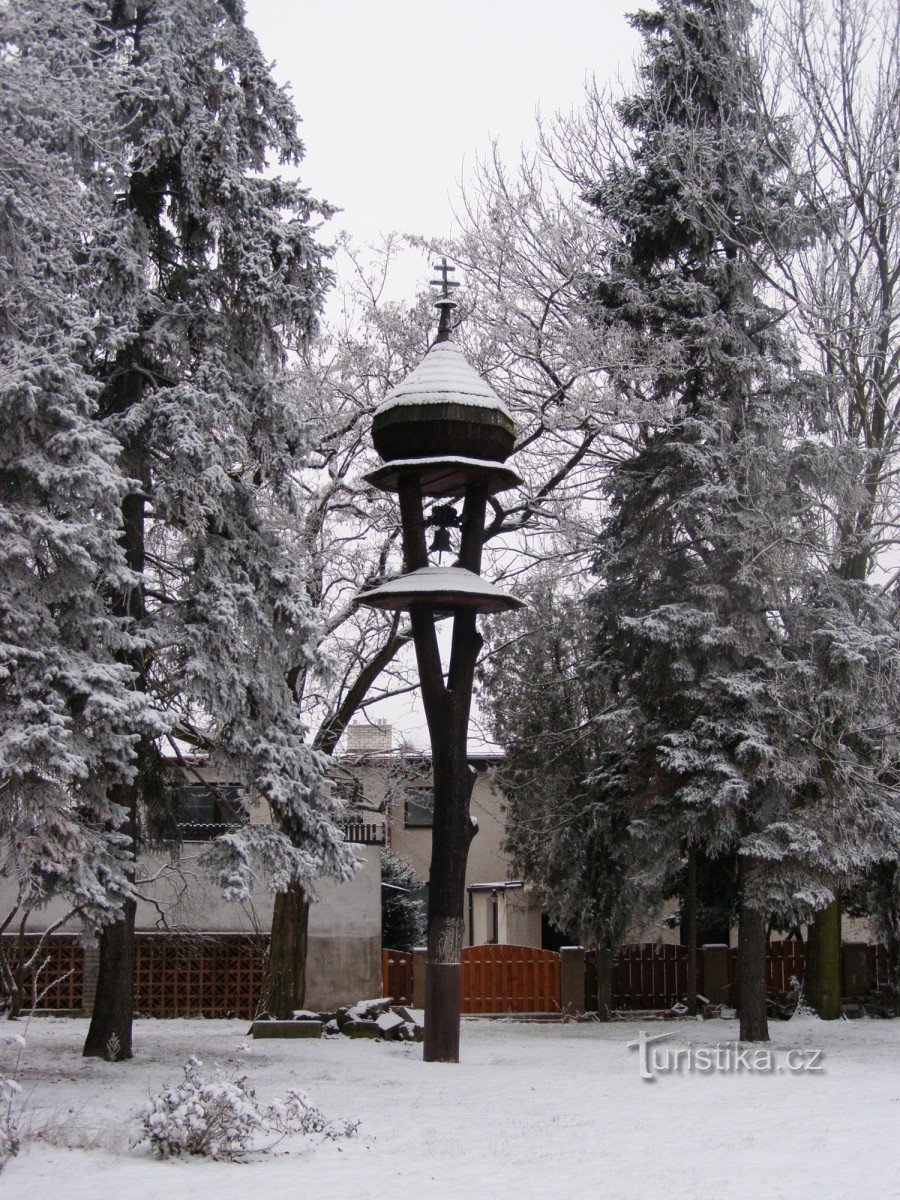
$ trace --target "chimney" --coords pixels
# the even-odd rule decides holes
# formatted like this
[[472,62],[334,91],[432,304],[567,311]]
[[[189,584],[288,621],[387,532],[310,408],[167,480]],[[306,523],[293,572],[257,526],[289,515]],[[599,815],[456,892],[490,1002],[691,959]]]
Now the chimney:
[[346,753],[351,754],[380,753],[389,753],[392,749],[392,727],[387,720],[380,720],[374,724],[370,723],[350,725],[346,731]]

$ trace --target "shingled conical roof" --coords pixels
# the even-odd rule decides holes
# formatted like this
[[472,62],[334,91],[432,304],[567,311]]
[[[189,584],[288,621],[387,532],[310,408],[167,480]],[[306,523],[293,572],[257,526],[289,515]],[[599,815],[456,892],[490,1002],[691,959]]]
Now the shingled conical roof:
[[376,448],[384,460],[442,455],[453,455],[503,462],[513,450],[516,427],[508,408],[492,389],[467,362],[459,347],[448,339],[434,343],[417,367],[399,384],[389,392],[374,414],[372,432]]

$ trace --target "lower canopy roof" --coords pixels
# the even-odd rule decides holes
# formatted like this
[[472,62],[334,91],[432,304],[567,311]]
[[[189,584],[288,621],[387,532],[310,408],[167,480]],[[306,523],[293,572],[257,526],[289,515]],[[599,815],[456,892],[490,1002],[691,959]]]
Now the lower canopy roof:
[[437,609],[473,608],[481,612],[491,613],[511,610],[523,607],[523,601],[491,584],[470,570],[459,567],[429,566],[385,582],[356,596],[355,603],[392,611],[406,611],[414,604],[424,604]]
[[452,456],[441,456],[393,460],[365,476],[367,482],[385,491],[397,492],[402,476],[417,475],[419,479],[423,495],[436,496],[462,495],[470,482],[487,480],[489,496],[520,486],[523,480],[514,470],[498,463],[482,459]]

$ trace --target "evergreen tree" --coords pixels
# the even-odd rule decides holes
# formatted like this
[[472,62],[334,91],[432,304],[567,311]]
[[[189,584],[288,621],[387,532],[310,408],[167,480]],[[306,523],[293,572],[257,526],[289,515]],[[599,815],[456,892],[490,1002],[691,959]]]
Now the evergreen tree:
[[[602,718],[611,701],[604,678],[592,668],[594,632],[582,602],[570,597],[548,572],[527,592],[528,607],[489,625],[489,651],[481,671],[485,688],[482,696],[495,738],[504,746],[504,757],[496,772],[496,782],[508,799],[506,845],[520,874],[539,884],[545,909],[552,922],[595,950],[598,972],[598,1015],[603,1019],[611,1006],[612,957],[630,927],[647,919],[666,897],[679,866],[678,856],[645,852],[643,815],[624,779],[614,777],[622,755],[603,736]],[[608,767],[614,782],[602,792],[591,781],[605,775]]]
[[791,547],[803,541],[796,482],[787,445],[792,353],[779,334],[778,315],[765,301],[754,248],[778,246],[787,251],[803,232],[790,190],[757,125],[752,107],[753,65],[743,47],[750,6],[741,0],[664,0],[659,11],[631,18],[646,42],[638,92],[621,105],[620,116],[631,141],[625,160],[608,171],[590,198],[612,235],[604,269],[591,283],[590,301],[597,324],[629,340],[636,362],[619,384],[637,401],[643,423],[641,445],[611,474],[609,511],[596,561],[601,580],[593,597],[600,665],[617,695],[616,709],[604,723],[622,751],[618,762],[598,771],[594,783],[605,792],[627,778],[663,848],[674,840],[716,854],[735,847],[740,851],[741,1038],[767,1038],[764,969],[766,917],[771,905],[764,833],[797,781],[778,738],[780,697],[775,686],[780,638],[773,612],[798,563]]
[[[91,359],[98,341],[97,282],[119,219],[112,195],[100,183],[100,163],[108,158],[112,127],[107,101],[97,93],[91,44],[97,31],[89,6],[38,3],[5,7],[0,14],[0,337],[0,669],[0,841],[3,873],[15,880],[18,906],[3,917],[4,925],[59,896],[93,924],[119,916],[131,895],[128,840],[119,830],[126,816],[110,787],[134,779],[136,742],[160,730],[153,704],[139,689],[129,659],[140,652],[141,636],[107,609],[104,598],[137,586],[118,539],[120,506],[127,491],[115,439],[95,420],[100,390]],[[115,86],[115,63],[104,81]]]
[[382,927],[381,932],[382,947],[410,952],[422,943],[426,923],[422,902],[412,894],[418,886],[413,865],[407,857],[384,849],[381,856],[382,889],[381,900]]
[[[184,740],[209,752],[210,765],[269,803],[274,823],[236,829],[210,846],[203,859],[230,898],[241,898],[262,879],[275,889],[300,886],[309,897],[317,874],[349,875],[354,860],[330,818],[321,757],[308,746],[293,685],[298,671],[317,660],[318,620],[305,586],[304,564],[280,536],[297,501],[296,477],[313,431],[273,384],[289,350],[310,336],[329,276],[313,227],[328,211],[294,181],[270,174],[273,163],[293,168],[303,155],[293,103],[273,81],[237,0],[105,0],[49,6],[22,0],[10,6],[9,57],[43,63],[50,75],[59,61],[88,60],[86,135],[98,143],[91,162],[73,161],[72,191],[95,189],[114,218],[99,230],[88,213],[78,236],[98,249],[84,269],[90,278],[90,332],[82,356],[92,398],[93,435],[116,470],[116,493],[98,471],[96,489],[107,488],[97,522],[116,503],[117,570],[94,580],[109,626],[129,633],[114,646],[115,669],[157,720],[129,742],[137,772],[110,771],[98,755],[87,772],[92,790],[105,795],[120,826],[138,843],[166,788],[163,727],[172,747]],[[99,991],[85,1053],[130,1057],[134,902],[125,900],[122,919],[102,931]],[[48,145],[59,129],[51,122],[36,133]]]

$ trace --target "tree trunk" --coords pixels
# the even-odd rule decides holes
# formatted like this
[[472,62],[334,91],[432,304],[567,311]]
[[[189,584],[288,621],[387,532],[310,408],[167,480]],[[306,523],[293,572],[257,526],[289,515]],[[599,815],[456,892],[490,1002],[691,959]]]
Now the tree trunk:
[[125,902],[123,919],[104,928],[100,936],[100,959],[95,1004],[82,1056],[103,1058],[109,1061],[120,1061],[132,1058],[132,1025],[134,1002],[135,943],[134,938],[136,903],[131,900]]
[[809,925],[806,952],[805,991],[807,1000],[822,1020],[834,1020],[842,1017],[841,994],[841,912],[840,901],[837,895],[833,903],[816,913],[813,922]]
[[752,864],[742,860],[740,867],[741,885],[738,938],[738,969],[740,1040],[750,1042],[768,1041],[766,978],[766,915],[763,910],[752,906],[753,901],[748,884],[752,879],[754,868]]
[[[93,1013],[82,1055],[118,1061],[132,1058],[132,1025],[134,1002],[135,926],[136,902],[125,901],[122,920],[104,927],[100,935],[100,962]],[[128,567],[141,579],[145,569],[145,497],[150,491],[149,465],[142,431],[136,431],[122,449],[121,464],[125,474],[141,482],[143,490],[129,493],[122,501],[122,531],[120,537]],[[143,743],[138,750],[137,776],[131,783],[113,787],[114,799],[129,813],[123,831],[129,835],[135,862],[140,848],[139,831],[140,806],[148,760],[156,755],[156,750]],[[144,376],[129,364],[110,391],[107,401],[107,413],[125,413],[142,399]],[[141,622],[145,615],[143,584],[126,588],[111,597],[110,605],[113,612],[125,621]],[[146,690],[148,664],[141,650],[125,655],[124,661],[135,671],[137,688]]]
[[276,894],[273,914],[268,969],[261,1007],[277,1019],[289,1019],[293,1011],[304,1007],[306,990],[306,964],[308,939],[309,901],[303,888],[294,882],[287,891]]
[[686,1003],[690,1015],[697,1015],[697,993],[698,989],[697,976],[698,942],[697,897],[697,847],[691,846],[688,850],[688,869],[686,907],[687,971],[687,996]]
[[612,979],[613,947],[606,942],[597,944],[595,952],[595,962],[597,982],[597,1006],[596,1013],[598,1020],[602,1022],[609,1021],[612,1004]]

